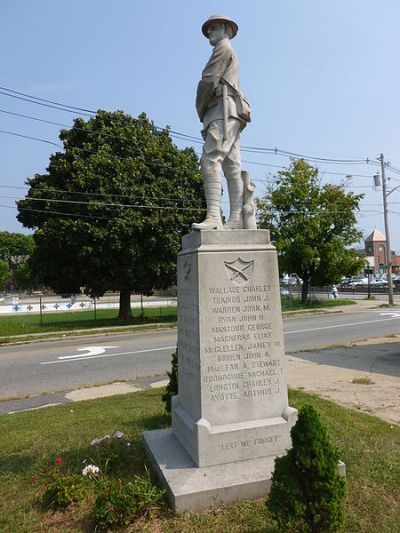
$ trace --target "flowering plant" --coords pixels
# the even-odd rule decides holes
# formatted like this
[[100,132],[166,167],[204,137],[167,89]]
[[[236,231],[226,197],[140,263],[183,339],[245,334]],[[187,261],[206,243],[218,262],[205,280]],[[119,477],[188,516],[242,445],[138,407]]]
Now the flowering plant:
[[73,502],[81,500],[86,495],[86,490],[81,481],[80,476],[68,473],[62,457],[56,457],[51,463],[47,465],[37,473],[32,476],[32,480],[36,481],[42,478],[45,482],[45,491],[42,497],[42,501],[45,507],[65,508]]
[[94,452],[90,460],[93,464],[98,466],[103,473],[107,474],[123,467],[124,463],[130,462],[130,455],[129,450],[131,443],[127,441],[126,437],[122,431],[116,431],[112,434],[107,434],[101,437],[92,439],[90,443]]
[[97,466],[90,464],[89,463],[82,471],[82,475],[85,476],[96,476],[100,471],[100,470]]

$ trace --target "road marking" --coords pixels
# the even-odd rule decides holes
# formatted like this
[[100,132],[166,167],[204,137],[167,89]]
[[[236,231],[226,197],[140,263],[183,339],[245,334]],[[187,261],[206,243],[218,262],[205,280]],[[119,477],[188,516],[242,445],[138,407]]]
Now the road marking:
[[386,318],[379,320],[375,320],[359,322],[341,324],[311,328],[299,330],[296,330],[284,332],[284,336],[285,335],[296,333],[302,333],[315,331],[327,329],[339,328],[360,325],[372,324],[376,324],[381,322],[394,320],[400,318],[400,314],[392,317]]
[[101,346],[103,347],[95,346],[90,346],[86,347],[77,349],[78,352],[88,352],[88,353],[66,356],[61,356],[56,359],[62,360],[67,359],[79,358],[93,356],[103,354],[108,349],[117,348],[120,346]]
[[383,312],[379,314],[382,316],[386,316],[394,318],[396,318],[400,317],[400,313],[398,312],[389,311],[387,312]]
[[79,358],[76,358],[64,360],[55,360],[51,361],[41,362],[40,365],[63,363],[75,362],[84,360],[100,358],[108,357],[112,357],[126,355],[137,354],[149,352],[171,350],[176,350],[176,345],[172,346],[142,350],[127,352],[123,352],[110,354],[106,354],[90,356],[79,356]]

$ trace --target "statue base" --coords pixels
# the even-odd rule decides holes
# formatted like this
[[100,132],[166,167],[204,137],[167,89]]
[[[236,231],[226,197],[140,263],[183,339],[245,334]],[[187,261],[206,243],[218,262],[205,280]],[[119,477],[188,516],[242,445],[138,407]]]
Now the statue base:
[[172,429],[143,434],[147,449],[169,493],[172,506],[177,510],[197,509],[243,499],[258,498],[267,493],[275,457],[281,455],[291,447],[290,430],[296,421],[297,411],[288,405],[278,269],[276,250],[271,244],[267,230],[236,230],[232,231],[202,231],[189,234],[183,238],[183,247],[178,256],[178,395],[172,398]]

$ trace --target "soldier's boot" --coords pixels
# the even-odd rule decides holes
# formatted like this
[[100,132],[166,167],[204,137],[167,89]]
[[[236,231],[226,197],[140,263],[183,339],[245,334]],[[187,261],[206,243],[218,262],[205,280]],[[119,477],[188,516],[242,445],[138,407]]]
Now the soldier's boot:
[[234,230],[235,229],[243,229],[244,225],[243,218],[243,206],[244,186],[240,170],[239,171],[226,176],[227,180],[230,206],[230,213],[228,221],[224,226],[224,229]]
[[218,230],[222,229],[221,210],[221,187],[220,178],[213,176],[204,177],[204,188],[207,204],[207,214],[205,220],[200,223],[192,223],[192,229],[197,231],[204,230]]

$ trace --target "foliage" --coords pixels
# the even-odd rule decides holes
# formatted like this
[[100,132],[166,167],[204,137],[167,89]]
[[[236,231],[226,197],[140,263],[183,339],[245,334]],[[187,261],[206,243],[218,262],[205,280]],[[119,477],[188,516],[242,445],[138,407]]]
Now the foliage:
[[18,291],[31,290],[37,286],[37,283],[34,276],[28,263],[22,263],[18,265],[18,266],[15,272],[15,280]]
[[293,531],[303,533],[317,533],[338,531],[344,526],[345,479],[338,473],[339,452],[337,448],[330,440],[326,428],[323,424],[317,411],[310,405],[304,405],[300,410],[298,420],[291,432],[293,446],[285,456],[279,457],[275,460],[275,468],[272,478],[272,486],[267,502],[267,506],[271,514],[276,520],[281,531]]
[[[164,491],[158,488],[152,481],[147,471],[145,476],[135,475],[129,476],[130,481],[126,482],[120,479],[119,475],[120,471],[127,471],[134,461],[133,447],[121,430],[98,438],[92,439],[90,443],[91,458],[89,463],[88,459],[75,458],[66,460],[61,457],[56,457],[52,463],[47,465],[33,476],[33,480],[44,482],[46,488],[42,498],[44,508],[66,508],[72,503],[95,498],[93,505],[93,516],[97,530],[101,530],[129,524],[137,518],[159,508],[163,501]],[[75,472],[78,467],[79,473]]]
[[7,282],[11,277],[8,264],[4,261],[0,259],[0,291],[3,291]]
[[100,438],[96,438],[91,441],[92,450],[90,460],[98,466],[104,475],[111,475],[125,466],[132,461],[133,449],[130,442],[127,439],[122,432],[118,431],[111,435],[107,434]]
[[142,476],[135,476],[133,481],[125,482],[118,480],[105,479],[98,483],[96,487],[97,496],[93,506],[93,516],[97,530],[114,530],[113,528],[121,526],[126,526],[139,517],[159,508],[162,504],[165,491],[155,486],[148,477]]
[[320,286],[338,283],[341,277],[355,274],[365,265],[365,259],[362,253],[349,247],[361,239],[362,235],[356,228],[356,212],[359,208],[359,203],[363,196],[344,191],[344,185],[320,184],[318,177],[318,169],[311,166],[305,161],[300,159],[292,162],[289,168],[279,172],[274,183],[268,188],[266,196],[258,202],[259,214],[259,227],[270,229],[272,240],[277,248],[280,268],[281,272],[296,272],[303,281],[302,290],[302,298],[303,304],[307,299],[310,285]]
[[[204,205],[204,197],[198,159],[192,147],[180,151],[173,143],[167,129],[159,131],[144,113],[136,119],[120,111],[112,112],[98,111],[96,116],[86,121],[78,117],[70,130],[61,130],[60,136],[65,150],[51,155],[46,174],[37,174],[27,182],[30,188],[25,199],[18,202],[19,219],[25,226],[36,230],[34,236],[36,248],[30,260],[31,268],[44,284],[50,286],[58,293],[78,293],[81,286],[89,294],[99,297],[107,290],[120,291],[120,317],[126,319],[131,316],[129,296],[132,292],[148,295],[155,289],[164,289],[175,283],[176,269],[176,255],[180,249],[181,236],[189,232],[192,221],[197,218]],[[34,203],[36,211],[31,210]]]
[[34,249],[34,241],[32,236],[8,232],[0,232],[0,259],[1,259],[9,263],[18,263],[18,257],[25,257],[31,255]]
[[45,507],[64,508],[68,507],[71,503],[81,501],[86,495],[86,489],[82,481],[81,476],[72,474],[70,475],[64,475],[57,478],[48,485],[42,498],[42,502]]
[[64,508],[68,507],[71,503],[79,501],[86,496],[86,490],[81,476],[71,473],[64,467],[64,463],[62,457],[56,457],[52,463],[48,465],[37,474],[33,476],[33,480],[43,480],[46,486],[46,489],[42,497],[42,502],[45,507]]
[[162,401],[165,402],[165,410],[167,413],[171,413],[171,409],[172,397],[173,396],[178,394],[178,347],[174,353],[173,352],[172,359],[172,363],[171,361],[172,366],[171,371],[166,371],[169,378],[169,382],[166,387],[166,392],[162,396]]

